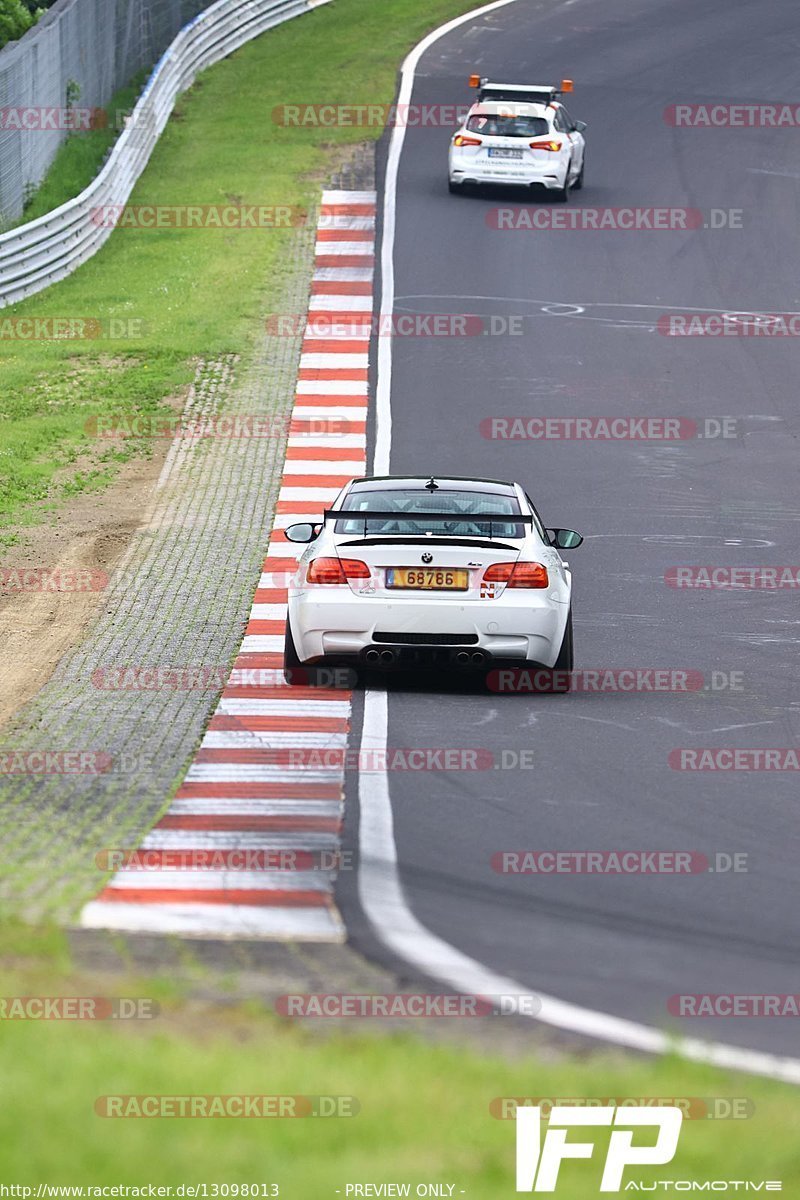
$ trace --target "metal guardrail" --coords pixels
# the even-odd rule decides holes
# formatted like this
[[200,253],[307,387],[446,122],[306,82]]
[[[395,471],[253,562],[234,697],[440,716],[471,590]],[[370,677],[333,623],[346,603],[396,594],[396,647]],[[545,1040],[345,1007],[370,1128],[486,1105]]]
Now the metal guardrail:
[[151,154],[181,92],[189,88],[200,71],[222,59],[260,33],[331,0],[220,0],[183,27],[157,64],[101,171],[82,193],[45,215],[0,236],[0,307],[8,306],[62,279],[98,251],[114,229],[98,217],[98,210],[126,203]]

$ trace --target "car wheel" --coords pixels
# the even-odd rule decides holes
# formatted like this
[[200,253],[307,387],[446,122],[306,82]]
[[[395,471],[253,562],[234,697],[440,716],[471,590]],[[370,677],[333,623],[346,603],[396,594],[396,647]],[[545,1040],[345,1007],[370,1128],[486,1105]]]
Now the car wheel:
[[584,156],[580,171],[578,176],[572,185],[573,189],[577,191],[582,190],[584,183],[585,155]]
[[552,668],[548,669],[543,668],[537,672],[537,680],[541,681],[535,690],[550,694],[564,694],[571,690],[571,678],[574,660],[572,622],[572,614],[570,609],[560,649],[556,662]]
[[283,657],[283,670],[286,681],[289,685],[301,683],[300,670],[302,664],[297,653],[288,617],[285,626],[285,637]]
[[463,184],[449,180],[448,183],[448,189],[451,194],[460,194],[463,189]]
[[574,664],[574,653],[572,619],[572,612],[570,607],[562,643],[557,660],[553,669],[557,672],[572,672]]
[[555,191],[555,197],[558,202],[563,203],[567,202],[569,198],[570,186],[569,178],[570,174],[570,166],[568,166],[565,176],[563,188],[557,189]]

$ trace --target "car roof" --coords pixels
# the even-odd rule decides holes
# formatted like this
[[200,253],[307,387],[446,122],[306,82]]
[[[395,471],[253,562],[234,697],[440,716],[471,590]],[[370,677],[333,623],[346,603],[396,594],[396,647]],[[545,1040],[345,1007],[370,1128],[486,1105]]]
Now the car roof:
[[480,115],[530,116],[547,118],[549,105],[541,103],[503,100],[491,101],[486,100],[476,104],[470,109],[469,116]]
[[[434,476],[433,479],[439,489],[514,494],[515,483],[493,479],[476,479],[472,477]],[[361,490],[424,490],[431,479],[430,474],[421,476],[384,476],[363,477],[353,480],[351,487]]]

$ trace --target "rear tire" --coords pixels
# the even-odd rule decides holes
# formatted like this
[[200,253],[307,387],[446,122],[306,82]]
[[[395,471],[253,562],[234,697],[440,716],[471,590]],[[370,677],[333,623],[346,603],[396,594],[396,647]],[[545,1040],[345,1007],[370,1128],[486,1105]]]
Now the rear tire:
[[572,623],[572,613],[570,609],[559,653],[555,665],[547,672],[543,671],[538,674],[545,676],[545,686],[536,689],[551,694],[565,694],[571,690],[574,658]]
[[451,194],[461,194],[463,190],[463,184],[449,180],[448,183],[448,189]]
[[285,638],[283,658],[283,672],[287,684],[298,686],[301,682],[299,669],[302,665],[296,650],[288,617],[287,615],[285,627]]
[[574,651],[572,617],[572,612],[570,608],[562,643],[556,663],[553,669],[557,672],[572,672],[574,665]]
[[570,186],[569,180],[570,172],[570,166],[568,166],[565,176],[564,184],[563,188],[556,189],[555,194],[555,198],[560,203],[565,203],[569,200]]

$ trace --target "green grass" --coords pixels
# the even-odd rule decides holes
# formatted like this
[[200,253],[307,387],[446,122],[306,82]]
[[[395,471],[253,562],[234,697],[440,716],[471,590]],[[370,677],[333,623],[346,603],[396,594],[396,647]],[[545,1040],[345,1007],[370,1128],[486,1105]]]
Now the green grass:
[[[162,1014],[150,1022],[0,1022],[4,1104],[0,1104],[0,1181],[77,1185],[277,1182],[284,1197],[321,1198],[352,1182],[452,1182],[474,1200],[514,1194],[514,1124],[490,1115],[489,1103],[498,1096],[587,1097],[749,1097],[755,1108],[749,1120],[685,1120],[676,1157],[669,1167],[631,1170],[625,1179],[783,1179],[786,1196],[800,1188],[799,1091],[756,1078],[737,1077],[671,1060],[628,1059],[612,1053],[580,1058],[519,1054],[513,1062],[488,1053],[425,1041],[410,1031],[391,1035],[360,1032],[353,1022],[347,1032],[321,1036],[277,1018],[258,1003],[214,1005],[184,998],[175,971],[169,980],[122,979],[110,989],[71,966],[60,935],[16,926],[2,932],[3,995],[116,995],[156,997]],[[355,1096],[361,1106],[357,1117],[320,1119],[113,1119],[97,1116],[93,1105],[99,1096],[133,1095],[258,1094]],[[557,1194],[565,1200],[582,1200],[597,1193],[605,1136],[598,1132],[593,1162],[564,1164]]]
[[[0,544],[12,542],[20,525],[41,518],[43,504],[64,498],[63,480],[78,457],[81,471],[112,477],[118,459],[86,432],[87,419],[104,414],[148,414],[189,384],[197,358],[224,352],[239,352],[246,363],[267,312],[280,311],[288,274],[287,255],[293,230],[157,230],[117,229],[101,252],[68,279],[0,314],[0,321],[9,316],[99,318],[106,334],[112,319],[139,321],[131,336],[57,342],[0,340],[0,420],[3,426],[0,456]],[[377,137],[377,127],[297,128],[273,124],[272,109],[282,103],[313,102],[362,104],[392,101],[398,64],[409,47],[434,25],[471,7],[470,0],[393,0],[390,22],[382,5],[370,0],[341,0],[270,31],[203,75],[180,103],[131,199],[132,204],[224,204],[299,205],[312,210],[331,170],[331,149]],[[96,164],[97,141],[69,145],[29,211],[32,216],[49,200],[61,202],[71,186],[77,191]]]

